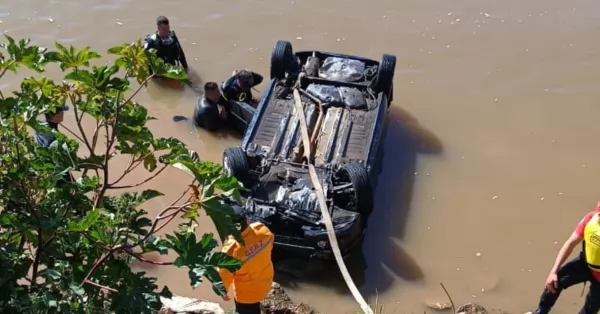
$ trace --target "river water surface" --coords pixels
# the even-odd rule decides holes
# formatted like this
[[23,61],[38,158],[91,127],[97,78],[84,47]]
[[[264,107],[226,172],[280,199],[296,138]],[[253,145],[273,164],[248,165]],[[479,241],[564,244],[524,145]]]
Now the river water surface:
[[[317,49],[362,55],[378,59],[384,52],[398,56],[395,84],[395,96],[377,202],[363,249],[367,268],[355,275],[365,295],[385,306],[389,313],[422,313],[426,302],[445,299],[439,283],[443,282],[457,303],[480,302],[490,308],[517,313],[534,308],[558,249],[584,213],[593,208],[598,198],[600,115],[597,102],[600,97],[600,6],[592,0],[561,1],[421,0],[396,1],[386,0],[356,1],[342,0],[314,1],[267,0],[193,1],[69,0],[31,1],[4,0],[0,4],[0,29],[17,38],[31,37],[36,44],[51,45],[53,41],[80,46],[90,45],[98,51],[141,37],[154,30],[156,15],[167,15],[182,42],[190,64],[204,80],[223,81],[235,68],[249,68],[267,75],[270,50],[277,39],[290,40],[297,49]],[[138,98],[158,120],[149,124],[156,135],[177,137],[199,152],[204,159],[220,162],[223,148],[239,144],[239,139],[229,134],[211,134],[171,120],[172,115],[190,115],[197,95],[191,91],[173,91],[152,85]],[[325,313],[352,313],[356,305],[336,278],[285,283],[294,300],[308,302]],[[170,268],[147,268],[175,293],[218,301],[207,284],[193,291],[189,286],[186,271]],[[170,170],[147,187],[161,189],[168,197],[147,207],[154,214],[186,187],[185,174]],[[556,308],[556,313],[573,313],[582,303],[580,286],[565,292]],[[1,84],[2,89],[15,88],[19,81],[17,76]]]

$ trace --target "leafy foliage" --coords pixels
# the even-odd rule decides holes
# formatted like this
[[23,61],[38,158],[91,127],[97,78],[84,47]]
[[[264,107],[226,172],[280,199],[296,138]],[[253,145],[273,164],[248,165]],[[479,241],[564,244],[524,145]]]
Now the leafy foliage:
[[[161,306],[159,295],[169,295],[169,290],[165,286],[160,293],[155,279],[132,269],[130,263],[134,261],[189,268],[191,285],[195,287],[205,278],[212,282],[215,292],[220,295],[226,294],[216,268],[225,268],[234,272],[242,263],[214,250],[218,243],[209,232],[196,239],[197,220],[202,209],[213,221],[222,241],[230,234],[240,239],[239,230],[231,222],[232,211],[228,204],[239,199],[240,184],[233,178],[224,175],[221,166],[199,160],[198,155],[175,138],[155,138],[146,124],[151,119],[145,107],[135,102],[132,98],[156,75],[187,82],[188,76],[179,68],[166,64],[152,53],[146,53],[140,41],[111,48],[108,52],[117,58],[111,65],[93,66],[93,61],[102,57],[88,46],[80,50],[57,43],[54,51],[6,36],[0,55],[0,80],[9,71],[16,73],[22,66],[41,74],[49,64],[56,64],[65,74],[60,83],[41,76],[24,78],[18,89],[10,95],[0,90],[0,251],[0,313],[94,313],[107,311],[117,313],[152,313]],[[184,170],[192,176],[190,184],[182,187],[183,194],[151,220],[141,207],[147,201],[164,195],[158,190],[107,194],[109,190],[125,189],[136,190],[170,166]],[[37,120],[39,115],[53,112],[67,104],[73,109],[76,128],[65,135]],[[123,178],[141,165],[149,174],[148,179],[132,185],[122,185]],[[177,256],[173,262],[154,262],[144,259],[144,253],[157,252],[163,255],[173,251]],[[121,174],[110,171],[111,163],[119,154],[129,157],[128,168]],[[184,220],[175,233],[160,237],[155,234],[177,216]],[[45,147],[36,142],[29,129],[53,137],[53,142]],[[83,116],[92,121],[93,132],[85,132]],[[74,180],[64,180],[70,172]]]

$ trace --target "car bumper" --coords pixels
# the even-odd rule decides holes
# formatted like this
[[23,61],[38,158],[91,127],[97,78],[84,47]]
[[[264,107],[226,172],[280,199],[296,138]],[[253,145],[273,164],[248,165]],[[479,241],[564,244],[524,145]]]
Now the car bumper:
[[[311,240],[281,236],[276,236],[273,249],[280,252],[277,253],[287,256],[315,259],[328,260],[335,259],[334,254],[327,239]],[[353,252],[357,248],[361,247],[364,237],[364,230],[360,229],[358,233],[353,233],[351,237],[340,237],[338,234],[338,243],[343,258],[345,258]],[[326,243],[324,247],[322,241]]]

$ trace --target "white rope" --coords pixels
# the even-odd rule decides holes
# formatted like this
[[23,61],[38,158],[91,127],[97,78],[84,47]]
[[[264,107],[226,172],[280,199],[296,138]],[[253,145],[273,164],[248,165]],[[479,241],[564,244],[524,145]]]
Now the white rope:
[[304,149],[304,155],[307,159],[310,178],[314,187],[323,219],[325,223],[330,244],[336,261],[344,280],[356,301],[360,306],[364,314],[373,314],[373,311],[362,296],[352,279],[345,264],[338,244],[330,214],[327,207],[325,195],[314,166],[309,160],[311,145],[306,118],[303,106],[298,89],[296,87],[293,91],[294,96],[296,113],[299,118]]

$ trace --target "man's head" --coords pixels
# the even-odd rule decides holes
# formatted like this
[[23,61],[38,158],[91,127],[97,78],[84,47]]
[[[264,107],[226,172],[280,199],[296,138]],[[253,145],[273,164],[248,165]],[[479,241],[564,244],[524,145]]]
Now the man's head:
[[208,82],[204,85],[204,89],[206,97],[206,98],[213,101],[213,102],[217,102],[219,100],[220,96],[220,92],[218,84],[214,82]]
[[159,16],[157,19],[157,29],[159,36],[164,37],[168,36],[170,31],[169,21],[167,17],[165,16]]
[[253,84],[253,76],[251,72],[246,70],[240,70],[236,75],[239,87],[243,89],[249,89]]
[[47,122],[55,124],[59,124],[63,122],[64,118],[64,111],[68,111],[68,106],[63,106],[65,107],[60,107],[50,111],[51,112],[46,113],[45,116]]

